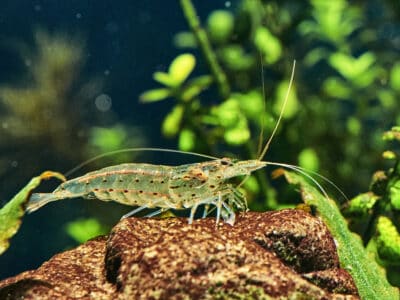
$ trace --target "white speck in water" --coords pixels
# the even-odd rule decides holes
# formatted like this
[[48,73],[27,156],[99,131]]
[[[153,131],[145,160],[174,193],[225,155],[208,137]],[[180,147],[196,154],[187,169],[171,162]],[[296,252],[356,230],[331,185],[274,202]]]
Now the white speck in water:
[[231,1],[226,1],[225,4],[226,9],[227,8],[231,7]]
[[104,72],[105,77],[106,76],[110,75],[110,70],[106,69]]
[[25,61],[25,66],[28,67],[30,67],[32,65],[32,61],[29,59],[25,59],[24,63]]
[[95,105],[98,110],[104,112],[109,111],[112,105],[112,100],[110,96],[106,94],[102,94],[98,96],[97,96],[95,100]]
[[41,5],[37,4],[35,5],[34,6],[34,10],[37,12],[41,11],[42,9]]
[[11,166],[15,168],[16,167],[18,166],[18,162],[16,161],[12,161],[11,164]]
[[81,19],[82,18],[82,14],[81,13],[77,13],[76,15],[76,19]]

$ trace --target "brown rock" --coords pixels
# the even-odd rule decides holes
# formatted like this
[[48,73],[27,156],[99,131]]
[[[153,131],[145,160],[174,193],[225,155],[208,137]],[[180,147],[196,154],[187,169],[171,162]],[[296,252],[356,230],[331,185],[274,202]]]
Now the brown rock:
[[269,299],[273,298],[286,299],[359,299],[352,279],[346,271],[340,268],[333,239],[324,224],[318,219],[300,210],[284,210],[274,212],[260,213],[250,212],[238,216],[235,226],[224,224],[216,228],[215,219],[209,218],[197,220],[189,226],[186,219],[177,218],[163,219],[134,218],[124,219],[115,226],[107,239],[102,237],[89,241],[73,250],[67,251],[55,256],[36,270],[26,272],[0,282],[0,299],[233,299]]

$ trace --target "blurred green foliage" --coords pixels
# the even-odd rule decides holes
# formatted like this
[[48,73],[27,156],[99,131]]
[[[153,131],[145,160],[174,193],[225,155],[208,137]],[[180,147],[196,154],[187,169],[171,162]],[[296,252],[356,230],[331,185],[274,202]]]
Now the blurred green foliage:
[[97,219],[91,218],[86,219],[78,219],[74,221],[70,222],[65,225],[65,229],[69,236],[74,239],[78,243],[83,243],[92,238],[96,237],[100,235],[104,235],[108,233],[110,229],[101,224]]
[[[375,173],[371,190],[365,193],[372,171],[382,168],[385,159],[397,160],[396,149],[385,151],[385,141],[380,138],[384,131],[400,121],[400,108],[397,104],[400,94],[400,71],[398,38],[385,32],[389,28],[399,28],[400,13],[393,1],[363,2],[313,0],[300,2],[295,0],[277,1],[241,0],[233,10],[218,10],[211,12],[203,28],[190,0],[181,0],[182,10],[192,31],[177,33],[173,41],[179,49],[200,54],[199,62],[207,66],[210,78],[207,85],[199,85],[197,93],[183,99],[184,87],[182,83],[196,71],[196,63],[190,64],[190,71],[182,71],[186,76],[172,88],[154,74],[154,78],[169,90],[157,97],[159,101],[170,97],[174,100],[171,111],[165,118],[162,133],[169,138],[177,137],[179,149],[203,152],[217,156],[233,155],[228,150],[239,154],[241,159],[256,158],[259,152],[258,136],[260,132],[270,134],[277,120],[288,85],[288,80],[293,59],[298,61],[295,81],[278,135],[273,142],[266,158],[273,157],[284,162],[291,162],[328,177],[349,195],[356,197],[343,205],[353,230],[360,234],[363,241],[387,270],[390,283],[400,285],[398,273],[393,267],[398,256],[400,191],[397,167]],[[261,171],[244,185],[252,209],[276,209],[292,203],[287,196],[277,201],[275,192],[266,176]],[[399,131],[395,129],[384,134],[386,139],[398,139]],[[219,94],[203,92],[217,87]],[[172,64],[183,59],[179,55]],[[192,57],[187,53],[182,57]]]

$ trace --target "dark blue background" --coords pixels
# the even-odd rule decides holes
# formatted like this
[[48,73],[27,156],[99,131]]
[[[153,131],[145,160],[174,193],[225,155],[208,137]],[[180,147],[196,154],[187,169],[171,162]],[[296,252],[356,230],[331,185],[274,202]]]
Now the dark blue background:
[[[105,1],[92,1],[76,0],[28,1],[2,0],[0,6],[0,84],[4,84],[17,82],[24,71],[24,65],[15,49],[10,46],[11,41],[21,41],[33,46],[34,41],[33,36],[36,28],[41,28],[50,32],[64,32],[68,34],[81,36],[86,42],[86,63],[84,67],[82,80],[99,74],[105,78],[104,92],[112,98],[112,108],[120,120],[133,126],[141,126],[151,145],[175,147],[171,142],[167,142],[160,137],[160,125],[166,111],[171,109],[171,103],[166,102],[153,105],[138,104],[138,95],[145,90],[158,87],[152,79],[152,73],[156,70],[166,70],[172,59],[183,51],[174,47],[172,40],[174,33],[188,29],[178,1],[147,0]],[[71,245],[71,240],[60,239],[56,237],[63,228],[57,228],[67,221],[74,209],[69,205],[61,204],[56,208],[46,209],[25,217],[21,229],[11,242],[11,247],[0,258],[0,279],[37,267],[54,254]],[[211,10],[225,8],[226,1],[193,1],[203,21]],[[36,174],[26,174],[27,178],[14,178],[15,186],[2,186],[1,194],[8,199],[0,199],[2,205],[26,183],[29,178],[43,171],[38,169]],[[49,223],[49,212],[55,222]],[[37,153],[32,153],[31,159],[35,159]],[[24,168],[20,163],[17,168]],[[110,75],[105,75],[106,70]]]

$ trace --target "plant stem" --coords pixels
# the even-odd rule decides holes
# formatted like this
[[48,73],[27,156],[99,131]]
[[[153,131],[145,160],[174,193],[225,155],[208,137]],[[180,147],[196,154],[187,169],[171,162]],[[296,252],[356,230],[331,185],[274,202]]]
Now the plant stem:
[[217,60],[216,56],[212,49],[210,42],[205,31],[201,26],[197,13],[191,1],[192,0],[179,0],[186,19],[194,35],[212,73],[216,81],[217,87],[220,94],[223,99],[227,99],[230,94],[230,87],[226,75],[223,71]]

